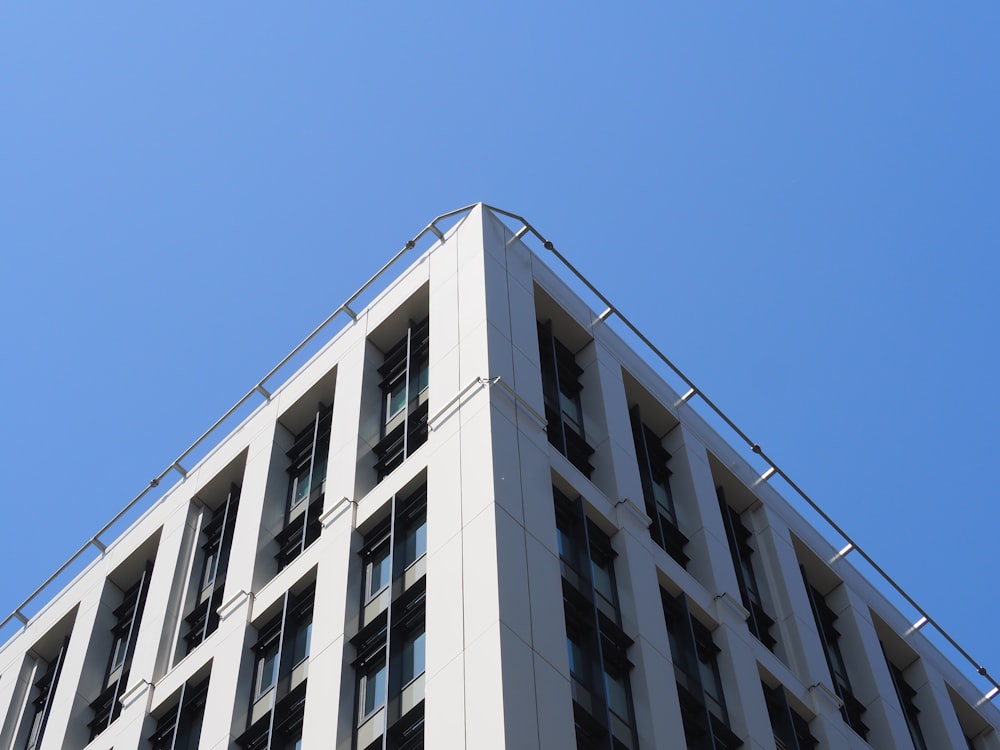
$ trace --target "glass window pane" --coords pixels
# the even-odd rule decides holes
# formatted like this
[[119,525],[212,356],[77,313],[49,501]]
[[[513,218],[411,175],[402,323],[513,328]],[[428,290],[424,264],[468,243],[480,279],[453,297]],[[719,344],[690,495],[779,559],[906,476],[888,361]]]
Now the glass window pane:
[[609,708],[621,719],[627,723],[629,722],[628,704],[626,688],[623,679],[609,674],[605,672],[605,682]]
[[257,699],[264,694],[275,684],[277,675],[277,650],[275,646],[259,656],[258,667],[257,694]]
[[596,591],[606,600],[610,603],[614,605],[614,587],[610,570],[610,562],[607,567],[603,567],[592,561],[591,568],[593,573],[594,585]]
[[386,417],[386,423],[402,412],[406,405],[406,394],[405,379],[399,383],[387,394]]
[[428,378],[429,366],[427,361],[414,363],[414,367],[411,373],[411,398],[416,396],[428,387]]
[[391,573],[391,563],[389,546],[386,543],[380,550],[376,551],[368,566],[368,587],[367,594],[369,599],[373,597],[389,584]]
[[587,678],[586,662],[584,658],[583,651],[580,645],[570,638],[567,638],[567,645],[569,660],[570,673],[578,680],[586,684]]
[[383,664],[378,669],[371,672],[364,679],[365,683],[363,701],[363,717],[368,716],[383,705],[385,700],[386,676],[386,669]]
[[295,633],[295,637],[293,653],[293,665],[297,665],[308,657],[311,635],[312,621],[299,625]]
[[402,656],[402,681],[404,685],[422,673],[425,668],[425,632],[422,630],[417,633],[411,635],[404,644]]
[[563,417],[567,424],[578,433],[582,435],[582,421],[579,402],[577,398],[568,395],[560,390],[560,406]]
[[421,516],[413,520],[412,525],[407,529],[406,536],[404,540],[404,561],[405,565],[409,565],[426,553],[426,515],[422,514]]
[[113,647],[113,653],[110,670],[112,672],[121,667],[125,661],[127,651],[125,637],[121,635],[115,637],[115,641]]
[[292,509],[308,497],[310,488],[309,466],[307,465],[304,470],[294,477],[293,482],[293,489],[291,503]]

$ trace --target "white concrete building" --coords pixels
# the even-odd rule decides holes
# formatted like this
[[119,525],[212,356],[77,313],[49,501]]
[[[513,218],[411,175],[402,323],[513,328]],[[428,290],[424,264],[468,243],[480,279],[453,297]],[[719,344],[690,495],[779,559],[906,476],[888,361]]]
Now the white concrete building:
[[494,210],[480,204],[462,211],[434,245],[394,279],[363,311],[342,307],[346,325],[280,387],[257,388],[261,405],[194,466],[171,465],[183,477],[114,543],[96,542],[101,554],[30,618],[0,652],[0,748],[118,750],[134,748],[409,749],[731,748],[1000,750],[1000,715],[988,698],[867,580],[755,471],[660,376],[607,325],[608,314],[593,311],[525,245],[530,227],[508,227]]

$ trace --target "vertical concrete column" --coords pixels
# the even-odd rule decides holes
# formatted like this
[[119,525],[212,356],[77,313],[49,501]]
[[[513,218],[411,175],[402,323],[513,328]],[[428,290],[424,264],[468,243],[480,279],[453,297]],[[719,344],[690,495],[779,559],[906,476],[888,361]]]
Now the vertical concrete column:
[[345,627],[350,609],[357,610],[359,564],[355,559],[354,502],[346,498],[336,501],[331,498],[321,519],[323,530],[319,540],[320,552],[317,573],[303,731],[303,747],[329,747],[335,745],[348,747],[356,722],[353,687],[355,679],[345,654]]
[[0,747],[13,747],[15,739],[23,742],[23,724],[26,720],[25,714],[30,701],[32,687],[35,680],[38,660],[29,654],[23,654],[20,664],[8,662],[3,665],[3,670],[0,674],[0,709],[5,717],[0,727]]
[[[266,417],[262,414],[263,428],[250,440],[247,458],[226,578],[224,597],[224,603],[252,593],[269,578],[270,574],[259,581],[255,575],[258,559],[258,545],[266,541],[261,539],[261,527],[267,515],[265,506],[269,480],[275,484],[274,476],[285,472],[270,471],[272,464],[283,459],[283,445],[276,445],[276,405],[272,404],[268,409]],[[287,485],[287,476],[280,476],[283,485]]]
[[[90,688],[104,677],[111,640],[109,629],[116,623],[112,611],[116,605],[102,573],[95,577],[95,584],[82,595],[60,677],[60,682],[53,699],[41,750],[60,750],[64,748],[83,747],[88,743],[89,733],[87,725],[93,717],[88,702],[98,694]],[[92,676],[99,672],[99,677]]]
[[916,691],[914,702],[919,712],[918,722],[928,746],[932,748],[953,748],[957,750],[967,750],[966,741],[942,676],[921,658],[917,660],[904,671],[904,677],[909,685]]
[[774,611],[779,649],[786,663],[805,685],[814,685],[821,682],[832,690],[831,680],[802,576],[800,564],[795,551],[787,524],[766,504],[754,512],[756,540],[764,558],[768,563],[764,568],[771,594],[776,606]]
[[246,465],[227,572],[223,605],[219,608],[220,620],[218,630],[213,635],[213,667],[207,697],[201,744],[202,748],[228,747],[232,737],[246,729],[246,717],[249,706],[253,664],[249,650],[248,625],[253,595],[261,523],[271,465],[281,451],[275,444],[275,409],[272,405],[263,427],[250,440]]
[[165,632],[168,616],[175,605],[174,586],[183,586],[185,582],[177,579],[176,570],[187,570],[186,564],[179,558],[185,545],[188,526],[188,504],[177,505],[161,527],[154,561],[129,672],[128,684],[124,685],[121,697],[122,711],[113,728],[117,736],[116,742],[125,747],[139,747],[144,740],[143,733],[144,721],[149,708],[150,691],[158,677],[156,664],[161,663],[162,651],[171,647],[174,638]]
[[366,344],[363,329],[359,326],[346,334],[355,339],[338,362],[325,490],[324,512],[320,519],[323,529],[318,544],[319,551],[302,744],[306,747],[349,747],[357,718],[354,712],[354,687],[356,682],[345,641],[345,628],[352,614],[356,623],[360,589],[359,562],[356,555],[357,541],[355,532],[356,484],[360,461],[371,463],[370,451],[359,451],[358,436],[366,378],[372,369],[366,361]]
[[758,748],[770,748],[770,739],[773,735],[763,694],[755,652],[763,647],[749,632],[745,625],[747,613],[740,602],[728,594],[715,597],[716,613],[721,625],[713,632],[713,640],[720,650],[717,660],[725,692],[725,700],[732,730],[745,741],[745,747]]
[[671,454],[671,487],[677,504],[684,507],[686,518],[691,518],[697,525],[684,530],[690,539],[687,552],[691,560],[687,569],[712,595],[727,593],[739,602],[739,589],[715,489],[716,485],[709,462],[707,449],[690,428],[683,423],[669,433],[665,447]]
[[252,677],[254,665],[249,649],[248,625],[253,597],[240,591],[230,597],[220,609],[220,621],[218,629],[212,636],[212,670],[208,689],[200,743],[200,748],[230,748],[233,737],[237,736],[247,727],[247,714],[249,709]]
[[682,719],[655,564],[648,548],[649,536],[649,518],[632,499],[618,501],[616,513],[619,530],[611,540],[617,555],[614,565],[624,629],[635,641],[629,652],[630,660],[636,665],[629,674],[634,700],[640,747],[668,748],[685,746]]
[[868,741],[874,747],[908,747],[911,741],[884,655],[867,606],[851,588],[843,583],[826,596],[827,605],[837,614],[836,628],[841,634],[841,648],[850,671],[849,678],[856,698],[867,706],[863,720],[870,730]]

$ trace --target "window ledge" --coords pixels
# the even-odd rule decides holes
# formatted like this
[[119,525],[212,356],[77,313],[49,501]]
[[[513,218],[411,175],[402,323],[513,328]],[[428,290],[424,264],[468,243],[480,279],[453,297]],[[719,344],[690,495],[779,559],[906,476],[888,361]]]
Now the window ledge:
[[141,680],[127,690],[119,699],[124,709],[127,708],[140,699],[148,694],[152,685],[145,680]]
[[827,715],[840,712],[843,705],[841,700],[831,689],[821,682],[812,685],[808,689],[813,701],[813,706],[816,713],[820,715]]
[[750,616],[750,612],[744,607],[740,601],[727,592],[715,596],[714,601],[716,605],[716,615],[720,622],[725,622],[740,626],[746,623]]
[[250,593],[241,590],[220,606],[217,611],[221,620],[225,620],[244,604],[249,602],[252,597]]

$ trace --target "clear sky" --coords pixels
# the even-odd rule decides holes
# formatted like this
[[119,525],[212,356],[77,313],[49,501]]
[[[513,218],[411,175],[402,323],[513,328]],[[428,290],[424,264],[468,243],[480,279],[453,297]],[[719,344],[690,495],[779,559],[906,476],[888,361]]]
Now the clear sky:
[[480,200],[523,214],[612,299],[995,675],[1000,675],[996,550],[1000,513],[997,468],[1000,199],[1000,6],[994,2],[639,2],[625,10],[588,3],[7,3],[0,12],[0,323],[5,424],[0,609],[6,615],[405,242],[437,214]]

